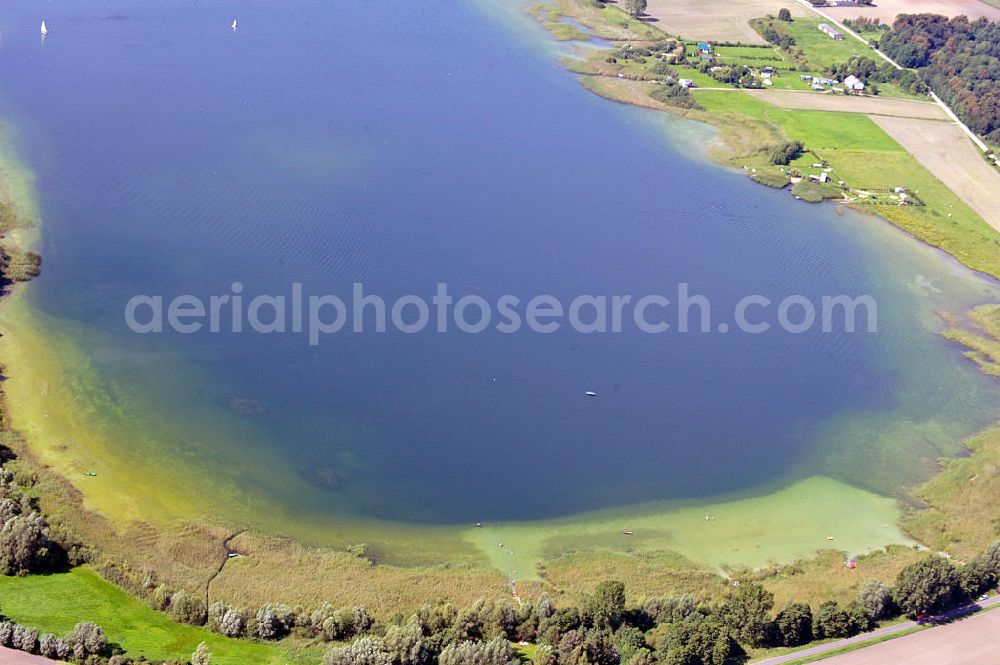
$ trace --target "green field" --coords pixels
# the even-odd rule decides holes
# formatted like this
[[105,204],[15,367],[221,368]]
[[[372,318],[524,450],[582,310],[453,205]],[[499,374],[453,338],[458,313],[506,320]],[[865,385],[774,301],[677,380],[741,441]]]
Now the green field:
[[853,56],[858,55],[873,57],[871,49],[847,34],[843,40],[835,40],[819,30],[819,25],[824,23],[833,26],[826,20],[815,18],[797,18],[791,22],[774,22],[795,39],[797,45],[792,48],[801,50],[810,69],[818,71],[825,71],[833,64],[845,62]]
[[318,659],[280,647],[229,639],[203,629],[173,622],[164,614],[157,612],[129,596],[119,588],[105,581],[94,572],[85,568],[77,568],[67,573],[18,577],[0,577],[0,611],[13,621],[59,635],[67,633],[80,620],[90,620],[103,627],[110,642],[120,647],[133,657],[141,655],[151,659],[182,659],[185,663],[200,642],[205,641],[213,655],[213,663],[235,665],[254,663],[316,662]]

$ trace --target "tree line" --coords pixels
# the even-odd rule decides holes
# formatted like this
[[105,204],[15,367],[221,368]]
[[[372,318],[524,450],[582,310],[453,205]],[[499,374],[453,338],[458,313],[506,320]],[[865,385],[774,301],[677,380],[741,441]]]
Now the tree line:
[[994,143],[1000,143],[1000,23],[991,22],[983,18],[971,21],[966,16],[948,17],[931,14],[899,15],[889,31],[881,37],[877,47],[904,67],[916,70],[924,82],[942,98],[971,129]]
[[603,582],[578,606],[559,607],[547,597],[516,607],[508,603],[482,600],[462,611],[448,605],[426,606],[405,620],[373,628],[370,633],[348,645],[330,649],[325,658],[325,665],[511,665],[520,661],[511,643],[526,642],[537,645],[532,660],[538,665],[728,665],[745,662],[748,647],[798,647],[817,639],[849,637],[872,629],[879,621],[902,615],[917,618],[939,613],[969,601],[996,585],[1000,569],[1000,542],[978,559],[960,567],[940,555],[930,555],[901,569],[892,587],[874,578],[865,582],[855,600],[843,606],[830,600],[814,608],[805,603],[792,603],[775,612],[773,594],[756,581],[739,582],[722,601],[700,602],[690,595],[649,598],[636,605],[627,605],[625,584],[611,580]]

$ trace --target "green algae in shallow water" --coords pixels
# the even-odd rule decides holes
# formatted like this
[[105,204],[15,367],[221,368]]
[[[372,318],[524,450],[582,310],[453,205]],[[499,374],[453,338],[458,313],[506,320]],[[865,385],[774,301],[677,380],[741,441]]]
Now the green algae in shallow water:
[[835,549],[858,555],[892,543],[907,544],[914,542],[897,527],[899,509],[895,500],[866,492],[828,478],[813,477],[764,496],[675,508],[668,505],[598,512],[555,521],[487,525],[465,531],[465,537],[488,553],[494,566],[516,579],[537,579],[536,566],[544,559],[565,552],[611,551],[650,552],[667,550],[677,552],[694,562],[722,570],[743,567],[754,568],[810,556],[820,549]]

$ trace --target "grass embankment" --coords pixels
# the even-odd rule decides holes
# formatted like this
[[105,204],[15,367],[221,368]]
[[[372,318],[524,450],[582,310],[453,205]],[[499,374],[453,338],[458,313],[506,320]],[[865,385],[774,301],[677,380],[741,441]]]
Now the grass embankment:
[[77,568],[67,573],[18,577],[0,577],[0,596],[3,614],[16,622],[60,635],[67,633],[81,619],[91,620],[103,627],[110,642],[135,657],[141,654],[148,659],[187,661],[199,643],[205,641],[213,655],[212,662],[222,665],[245,665],[249,663],[319,663],[319,651],[297,651],[291,647],[260,644],[226,638],[201,628],[176,623],[131,597],[117,587],[105,581],[93,571],[85,568]]

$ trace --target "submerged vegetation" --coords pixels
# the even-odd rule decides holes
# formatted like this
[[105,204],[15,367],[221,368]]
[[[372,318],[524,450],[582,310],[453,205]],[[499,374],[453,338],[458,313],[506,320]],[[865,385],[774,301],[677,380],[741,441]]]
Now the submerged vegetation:
[[[800,646],[813,640],[851,636],[902,613],[913,616],[954,606],[994,586],[1000,571],[1000,546],[993,545],[1000,506],[1000,430],[972,439],[970,457],[945,463],[944,471],[914,493],[926,506],[907,515],[906,528],[922,542],[969,562],[963,565],[901,545],[849,562],[839,550],[795,563],[758,568],[738,563],[715,570],[665,549],[611,553],[599,536],[573,554],[545,561],[540,579],[508,585],[497,572],[449,565],[404,573],[383,564],[367,545],[319,554],[299,545],[215,526],[189,527],[166,535],[147,525],[121,532],[94,514],[79,509],[81,495],[27,456],[0,469],[0,567],[9,577],[0,580],[0,610],[17,623],[0,623],[0,643],[47,655],[123,663],[134,657],[219,663],[276,662],[296,658],[338,665],[513,664],[528,656],[537,664],[724,665],[766,648]],[[927,209],[890,203],[880,214],[978,268],[1000,276],[995,234],[890,138],[863,115],[782,110],[735,90],[699,91],[680,81],[749,86],[750,65],[739,64],[712,72],[709,65],[687,63],[687,46],[639,20],[645,3],[585,3],[574,16],[597,34],[655,38],[641,46],[624,45],[583,65],[588,87],[609,97],[678,112],[718,127],[729,147],[722,159],[764,185],[786,188],[807,201],[840,198],[862,207],[871,203],[850,198],[851,189],[919,188]],[[948,332],[987,373],[1000,374],[1000,317],[994,305],[973,315],[982,330]],[[38,274],[39,256],[27,252],[0,254],[0,269],[13,282]],[[544,14],[546,28],[562,40],[588,37],[558,14]],[[342,587],[337,602],[290,603],[278,594],[323,594],[327,583]],[[265,566],[275,566],[271,587],[253,592],[240,588],[247,575],[266,575]],[[363,591],[383,603],[374,609],[340,600]],[[785,49],[802,45],[786,25],[772,28]],[[611,579],[593,586],[599,571],[629,572],[628,584]],[[19,223],[10,209],[0,207],[0,222],[5,231]],[[414,595],[451,600],[412,607]],[[809,179],[810,171],[837,175],[831,182]],[[653,585],[672,586],[675,593],[652,594]],[[471,594],[489,596],[475,602],[454,602]],[[296,567],[309,569],[287,585]],[[95,572],[142,600],[130,597]]]

